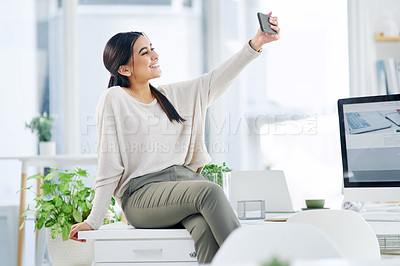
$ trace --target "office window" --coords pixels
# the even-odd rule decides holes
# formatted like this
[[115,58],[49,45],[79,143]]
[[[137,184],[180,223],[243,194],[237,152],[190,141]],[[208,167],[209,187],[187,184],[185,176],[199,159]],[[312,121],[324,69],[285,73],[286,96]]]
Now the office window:
[[[160,56],[160,63],[163,73],[162,77],[151,82],[154,85],[169,83],[192,78],[201,74],[203,65],[202,52],[202,19],[199,1],[146,1],[130,0],[126,1],[118,0],[80,0],[77,9],[77,29],[76,36],[78,44],[78,74],[79,102],[77,106],[71,106],[67,109],[79,108],[80,120],[75,122],[80,124],[80,153],[97,153],[97,139],[95,121],[95,110],[100,94],[106,89],[110,75],[105,68],[102,61],[102,55],[105,44],[113,35],[119,32],[136,31],[142,31],[147,34]],[[51,63],[50,74],[50,105],[51,113],[57,113],[62,120],[65,109],[64,90],[62,82],[63,67],[62,52],[62,14],[55,8],[50,16],[49,27],[49,50]],[[58,153],[63,153],[64,131],[62,122],[57,125],[56,132]],[[176,44],[182,44],[179,52],[170,53],[175,50]]]
[[266,12],[272,10],[274,14],[278,16],[281,28],[281,39],[273,45],[273,52],[268,52],[267,69],[268,73],[266,93],[269,101],[276,103],[289,114],[307,114],[284,120],[277,117],[276,123],[267,124],[263,126],[260,138],[264,165],[273,169],[281,169],[285,171],[288,181],[297,200],[297,206],[304,204],[302,199],[309,197],[337,198],[340,193],[342,178],[338,120],[336,104],[338,99],[349,96],[347,25],[347,1],[320,1],[316,0],[292,1],[283,1],[276,0],[263,3],[262,7]]

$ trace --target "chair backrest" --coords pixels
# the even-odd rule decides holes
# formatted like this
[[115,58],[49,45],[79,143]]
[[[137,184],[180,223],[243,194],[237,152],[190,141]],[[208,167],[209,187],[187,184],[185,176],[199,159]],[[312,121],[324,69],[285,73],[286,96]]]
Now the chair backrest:
[[302,212],[296,213],[287,220],[288,223],[304,223],[313,225],[319,228],[330,236],[330,237],[342,251],[346,258],[353,259],[377,259],[381,257],[380,252],[379,243],[375,233],[370,226],[361,215],[352,211],[342,210],[308,210]]
[[304,224],[270,223],[259,225],[249,225],[241,227],[232,232],[222,245],[212,261],[213,265],[237,265],[249,263],[262,263],[276,257],[283,260],[306,259],[340,258],[342,255],[334,243],[319,229],[313,226]]

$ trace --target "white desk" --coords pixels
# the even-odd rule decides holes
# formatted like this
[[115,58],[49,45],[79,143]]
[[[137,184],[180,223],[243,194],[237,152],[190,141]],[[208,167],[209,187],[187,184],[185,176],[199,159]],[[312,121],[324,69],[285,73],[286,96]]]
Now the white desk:
[[[392,259],[370,260],[358,260],[338,259],[328,259],[306,260],[297,260],[291,261],[290,265],[293,266],[396,266],[400,265],[400,259]],[[259,266],[261,263],[253,263],[249,262],[244,264],[243,263],[237,264],[211,264],[211,266]]]
[[[64,155],[44,156],[22,156],[4,157],[0,157],[0,160],[17,160],[21,161],[21,184],[20,199],[19,214],[19,218],[18,229],[24,220],[20,217],[25,210],[26,196],[26,192],[23,188],[27,187],[27,173],[28,167],[33,166],[44,168],[45,167],[73,166],[84,165],[92,165],[97,164],[97,154],[62,154]],[[22,266],[23,260],[24,234],[24,230],[19,230],[18,233],[17,263],[17,266]],[[41,180],[38,180],[38,192],[40,192]]]

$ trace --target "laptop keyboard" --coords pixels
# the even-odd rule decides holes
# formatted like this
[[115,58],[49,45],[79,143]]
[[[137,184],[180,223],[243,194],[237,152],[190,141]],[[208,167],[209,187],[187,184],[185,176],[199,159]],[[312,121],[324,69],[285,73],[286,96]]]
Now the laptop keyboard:
[[353,113],[347,113],[346,115],[349,126],[353,129],[358,129],[363,128],[370,127],[370,125],[366,120],[361,117],[359,113],[355,112],[351,112]]

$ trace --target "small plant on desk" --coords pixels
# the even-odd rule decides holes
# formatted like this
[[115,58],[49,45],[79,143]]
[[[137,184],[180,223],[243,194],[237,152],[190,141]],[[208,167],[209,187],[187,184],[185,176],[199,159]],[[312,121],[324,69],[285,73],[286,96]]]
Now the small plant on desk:
[[216,183],[222,187],[223,187],[223,174],[226,173],[230,172],[233,170],[228,167],[227,167],[225,162],[224,161],[222,165],[213,164],[205,165],[203,169],[202,170],[201,174],[206,177],[211,181]]
[[276,257],[273,257],[272,259],[265,262],[260,265],[263,266],[289,266],[289,263],[286,261],[284,261]]

